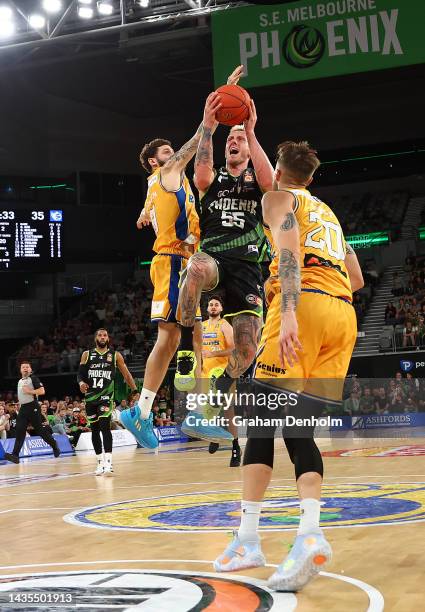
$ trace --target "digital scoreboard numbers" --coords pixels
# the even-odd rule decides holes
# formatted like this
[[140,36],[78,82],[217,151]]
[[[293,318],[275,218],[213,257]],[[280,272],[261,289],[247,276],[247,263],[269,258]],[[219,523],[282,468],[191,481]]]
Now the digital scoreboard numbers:
[[63,266],[63,210],[58,210],[18,209],[14,210],[0,210],[0,271],[17,270],[36,270],[43,271],[59,269]]

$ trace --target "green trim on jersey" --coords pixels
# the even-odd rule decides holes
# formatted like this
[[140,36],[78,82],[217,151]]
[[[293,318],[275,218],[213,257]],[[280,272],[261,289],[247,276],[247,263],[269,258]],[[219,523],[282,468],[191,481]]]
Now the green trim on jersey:
[[[229,241],[216,245],[210,246],[210,242],[214,242],[228,238],[228,234],[215,236],[203,239],[200,246],[201,250],[206,250],[212,253],[221,253],[242,247],[254,242],[258,244],[259,237],[262,241],[265,236],[263,229],[262,224],[258,223],[255,228],[249,232]],[[258,261],[260,256],[258,252],[254,260]]]
[[109,383],[108,387],[103,388],[98,392],[97,392],[89,397],[86,396],[85,401],[87,402],[91,402],[99,400],[99,398],[103,395],[109,395],[112,399],[114,396],[114,390],[115,392],[114,386],[115,382],[114,380]]

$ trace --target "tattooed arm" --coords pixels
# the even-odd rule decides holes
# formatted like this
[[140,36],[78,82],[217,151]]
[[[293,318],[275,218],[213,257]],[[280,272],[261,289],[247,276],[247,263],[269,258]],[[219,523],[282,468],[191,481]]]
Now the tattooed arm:
[[293,196],[287,192],[274,191],[265,194],[262,202],[264,219],[271,229],[274,243],[279,255],[279,278],[281,289],[281,321],[280,344],[280,357],[283,365],[286,359],[291,367],[298,359],[295,351],[302,349],[298,337],[298,325],[296,317],[296,311],[301,291],[300,250],[300,240],[298,224],[293,209]]
[[195,185],[201,194],[206,192],[212,183],[215,175],[214,170],[212,136],[217,125],[215,115],[221,106],[220,97],[215,91],[207,97],[205,107],[202,128],[202,132],[197,149],[195,161],[195,170],[194,181]]
[[353,293],[360,289],[364,286],[364,281],[362,273],[358,259],[353,249],[349,243],[346,243],[346,251],[345,264],[349,275],[352,291]]
[[161,168],[160,172],[162,185],[167,190],[172,191],[176,191],[180,188],[182,180],[182,175],[187,165],[193,157],[197,149],[199,140],[202,132],[202,123],[198,128],[194,136],[188,141],[176,152],[170,158]]

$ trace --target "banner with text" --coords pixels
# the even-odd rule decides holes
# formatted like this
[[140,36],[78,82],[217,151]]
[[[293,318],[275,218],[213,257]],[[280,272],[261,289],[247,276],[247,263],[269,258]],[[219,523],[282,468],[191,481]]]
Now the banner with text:
[[228,75],[237,64],[244,64],[246,75],[240,84],[246,87],[285,83],[411,65],[425,62],[425,46],[423,42],[423,25],[425,21],[425,0],[336,0],[330,1],[304,0],[282,5],[245,7],[218,12],[212,15],[212,27],[214,70],[216,87],[225,83]]

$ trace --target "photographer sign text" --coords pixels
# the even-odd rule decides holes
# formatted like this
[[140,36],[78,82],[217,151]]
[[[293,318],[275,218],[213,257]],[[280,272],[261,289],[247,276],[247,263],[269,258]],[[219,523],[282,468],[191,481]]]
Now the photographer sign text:
[[217,86],[224,83],[231,67],[238,64],[244,64],[246,75],[241,84],[247,87],[291,82],[415,64],[425,62],[425,46],[423,42],[423,29],[425,22],[425,0],[335,0],[326,2],[316,1],[303,1],[280,5],[245,7],[213,13],[212,28],[215,81]]

